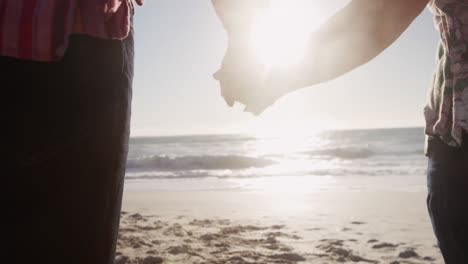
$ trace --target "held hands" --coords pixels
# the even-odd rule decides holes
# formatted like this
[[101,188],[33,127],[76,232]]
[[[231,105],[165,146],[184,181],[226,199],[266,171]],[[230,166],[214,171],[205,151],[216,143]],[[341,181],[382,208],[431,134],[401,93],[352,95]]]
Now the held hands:
[[256,55],[249,49],[247,41],[230,37],[229,44],[227,51],[222,62],[221,68],[214,74],[214,78],[220,82],[221,94],[229,107],[233,106],[236,101],[245,105],[245,111],[257,115],[261,113],[276,102],[281,97],[287,93],[291,84],[286,77],[287,75],[284,68],[270,68],[264,65],[259,62]]
[[246,112],[250,112],[255,115],[259,115],[266,109],[293,88],[292,77],[291,73],[295,71],[290,67],[269,67],[261,63],[251,44],[251,38],[252,24],[256,15],[265,11],[269,4],[270,0],[258,0],[254,1],[248,0],[212,0],[216,12],[228,34],[228,47],[220,68],[213,76],[220,84],[221,94],[229,107],[233,106],[237,102],[244,104]]

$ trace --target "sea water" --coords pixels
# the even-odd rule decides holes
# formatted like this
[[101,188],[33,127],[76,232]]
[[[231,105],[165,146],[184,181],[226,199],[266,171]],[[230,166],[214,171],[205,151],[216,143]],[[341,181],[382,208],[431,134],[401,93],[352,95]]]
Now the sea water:
[[334,189],[357,191],[380,189],[393,189],[420,190],[425,188],[425,175],[427,159],[424,155],[424,134],[422,128],[395,128],[391,129],[324,131],[302,137],[289,136],[273,137],[260,137],[248,135],[206,135],[184,136],[146,137],[131,138],[127,165],[126,182],[126,189],[141,189],[175,191],[218,190],[252,190],[298,192],[316,191]]

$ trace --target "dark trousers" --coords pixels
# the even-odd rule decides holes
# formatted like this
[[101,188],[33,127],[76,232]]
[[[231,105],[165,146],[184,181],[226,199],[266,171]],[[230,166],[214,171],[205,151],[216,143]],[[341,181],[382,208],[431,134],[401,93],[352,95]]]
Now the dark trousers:
[[430,139],[428,143],[429,144],[428,185],[428,192],[427,203],[435,234],[446,264],[461,264],[468,263],[468,138],[465,134],[464,139],[464,146],[460,148],[451,147],[445,144],[438,139]]
[[4,201],[3,214],[6,221],[2,229],[3,249],[12,263],[52,263],[109,264],[113,263],[117,238],[128,144],[133,71],[133,37],[132,32],[126,40],[104,40],[83,36],[72,36],[64,58],[57,62],[47,63],[24,61],[0,56],[2,94],[1,113],[4,121],[2,130],[7,132],[1,150],[6,156],[7,173],[2,176]]

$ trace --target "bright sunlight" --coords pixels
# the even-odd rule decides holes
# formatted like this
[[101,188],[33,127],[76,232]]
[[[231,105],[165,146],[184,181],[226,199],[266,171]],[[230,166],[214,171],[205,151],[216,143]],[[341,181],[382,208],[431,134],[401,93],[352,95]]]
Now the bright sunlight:
[[311,33],[318,26],[321,19],[315,11],[313,4],[314,1],[297,0],[284,1],[286,0],[273,0],[269,8],[262,14],[258,18],[252,30],[252,47],[259,60],[266,66],[285,66],[294,64],[299,62],[303,56]]

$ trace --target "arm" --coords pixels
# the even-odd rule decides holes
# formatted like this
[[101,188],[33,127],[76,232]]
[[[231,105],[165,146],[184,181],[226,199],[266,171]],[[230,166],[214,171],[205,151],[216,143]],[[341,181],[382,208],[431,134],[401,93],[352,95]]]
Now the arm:
[[252,20],[261,10],[259,9],[264,9],[268,7],[270,3],[270,0],[212,0],[212,4],[216,12],[228,34],[235,33],[245,32],[251,24]]
[[389,46],[407,29],[412,22],[423,10],[427,4],[429,0],[353,0],[352,2],[332,17],[312,36],[310,49],[302,63],[295,68],[295,83],[291,86],[292,90],[327,81],[338,77],[372,60]]
[[[214,9],[228,35],[228,49],[222,63],[221,69],[214,73],[214,78],[220,82],[221,94],[228,106],[232,106],[236,101],[247,96],[243,85],[239,85],[245,78],[246,75],[242,74],[243,78],[232,74],[233,71],[237,71],[246,66],[245,62],[241,63],[236,57],[243,57],[238,53],[242,53],[240,47],[244,47],[248,42],[246,41],[249,37],[250,32],[253,21],[257,15],[265,11],[269,6],[271,0],[211,0]],[[231,74],[225,74],[225,72],[231,72]]]

